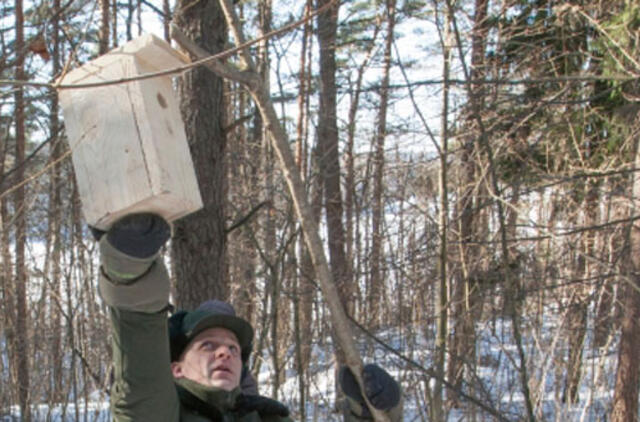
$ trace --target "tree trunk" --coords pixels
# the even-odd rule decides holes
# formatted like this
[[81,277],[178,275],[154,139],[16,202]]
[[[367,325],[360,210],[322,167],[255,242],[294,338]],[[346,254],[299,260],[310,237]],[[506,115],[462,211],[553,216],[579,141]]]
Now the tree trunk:
[[[319,47],[320,85],[317,136],[317,147],[319,154],[319,173],[324,185],[324,206],[326,213],[328,236],[328,243],[330,270],[337,289],[342,306],[347,314],[353,315],[353,305],[352,288],[345,251],[345,238],[343,222],[343,208],[340,183],[339,142],[337,125],[336,46],[338,12],[340,3],[335,3],[317,16],[317,34]],[[336,369],[346,362],[345,351],[341,349],[340,342],[335,340]],[[327,5],[332,0],[317,0],[317,8],[319,9]],[[333,326],[333,338],[337,338],[336,327]],[[338,395],[340,391],[336,383]]]
[[[356,172],[355,153],[356,131],[357,114],[360,107],[360,98],[364,74],[375,51],[377,38],[382,25],[375,25],[372,36],[366,51],[366,56],[358,67],[356,81],[350,88],[351,98],[348,115],[347,130],[347,140],[345,150],[345,198],[346,242],[346,254],[352,273],[358,274],[357,264],[353,264],[361,256],[358,252],[359,238],[358,232],[359,212],[356,202]],[[353,311],[354,317],[358,319],[368,305],[366,299],[361,302],[361,296],[358,283],[354,283],[353,292],[355,302]]]
[[[0,324],[6,338],[6,343],[2,349],[7,352],[9,358],[7,363],[8,373],[8,378],[10,386],[7,390],[7,395],[2,397],[5,405],[12,405],[16,403],[17,399],[17,393],[13,387],[17,382],[15,375],[14,355],[15,351],[16,324],[15,319],[15,295],[13,279],[13,261],[10,250],[11,244],[11,233],[10,226],[11,216],[9,212],[9,199],[3,194],[0,198],[0,234],[1,238],[0,247],[0,251],[2,258],[2,266],[0,269],[0,298],[2,306],[2,317]],[[4,175],[5,164],[7,160],[8,150],[8,144],[0,144],[1,151],[0,160],[0,174]]]
[[[451,346],[452,352],[448,367],[448,380],[459,390],[462,386],[465,376],[465,365],[472,363],[475,352],[475,335],[474,316],[479,294],[477,282],[479,271],[478,247],[472,245],[476,231],[478,217],[474,202],[477,180],[474,161],[475,151],[474,143],[471,139],[463,143],[461,154],[461,182],[459,200],[456,205],[458,222],[460,261],[452,291],[453,320],[454,324]],[[471,80],[479,79],[485,74],[484,63],[487,29],[486,21],[488,0],[476,0],[472,38],[471,67]],[[480,112],[484,107],[484,86],[473,86],[473,93],[481,100],[476,103]],[[458,397],[453,389],[448,389],[448,398],[455,407],[458,403]],[[468,120],[468,127],[475,128],[473,119]],[[478,136],[472,132],[471,136]]]
[[[595,232],[588,231],[581,235],[580,246],[578,253],[574,278],[578,283],[571,288],[571,296],[567,318],[569,356],[567,363],[567,375],[563,397],[563,401],[572,404],[579,402],[579,390],[582,371],[582,359],[587,330],[587,320],[590,294],[589,287],[593,273],[593,265],[590,261],[594,253]],[[585,189],[585,199],[583,203],[584,213],[583,223],[586,228],[597,223],[597,209],[599,205],[595,181],[587,178]]]
[[[448,158],[448,134],[449,92],[450,86],[446,81],[443,86],[439,159],[440,163],[439,184],[439,240],[438,277],[439,281],[438,294],[438,299],[436,303],[436,312],[437,320],[434,365],[436,373],[431,412],[431,419],[439,422],[445,419],[443,400],[443,381],[445,376],[446,352],[448,333],[449,291],[448,278],[448,244],[447,240],[448,222],[448,191],[447,187],[448,170],[447,166]],[[451,44],[452,40],[450,34],[451,17],[450,13],[446,12],[445,24],[443,40],[443,80],[448,81],[450,74]]]
[[[343,305],[349,314],[352,314],[353,301],[349,267],[345,253],[345,239],[343,221],[343,208],[340,183],[339,142],[337,124],[336,99],[337,88],[335,76],[337,68],[335,54],[339,3],[336,3],[317,16],[317,31],[320,53],[320,103],[318,115],[318,149],[320,153],[319,169],[324,185],[326,218],[327,222],[329,251],[331,271],[339,291]],[[317,0],[318,9],[324,6],[331,0]]]
[[118,0],[112,0],[111,11],[111,30],[112,44],[112,48],[118,47]]
[[133,36],[132,32],[133,20],[133,16],[135,8],[134,7],[133,0],[128,0],[127,5],[126,29],[126,37],[127,41],[128,41],[132,40]]
[[[226,181],[224,160],[226,144],[226,135],[223,129],[225,120],[225,108],[223,98],[223,80],[200,66],[188,72],[179,80],[180,107],[203,201],[203,209],[179,221],[175,225],[172,243],[178,306],[184,308],[193,308],[206,299],[215,298],[226,300],[229,295],[225,262],[225,213]],[[227,27],[218,1],[202,1],[194,3],[189,0],[180,0],[177,5],[176,20],[180,28],[201,47],[214,54],[223,50],[226,42]]]
[[[258,257],[256,243],[258,225],[256,216],[231,233],[229,244],[235,248],[230,248],[228,257],[230,266],[231,295],[230,299],[239,315],[245,318],[255,326],[259,319],[256,305],[259,301],[256,286],[256,276],[258,264]],[[263,195],[260,191],[260,162],[256,162],[255,157],[262,155],[261,143],[262,135],[254,136],[253,131],[249,131],[246,125],[240,124],[233,131],[228,133],[229,146],[227,155],[230,168],[229,196],[236,209],[244,210],[253,209],[258,205],[258,199]],[[231,90],[237,97],[229,111],[236,110],[236,119],[241,119],[251,114],[251,108],[248,104],[248,94],[238,88]]]
[[[640,380],[640,362],[637,358],[637,353],[640,348],[640,282],[639,271],[637,267],[638,251],[640,247],[640,235],[639,230],[634,228],[631,235],[632,249],[631,255],[635,257],[628,261],[631,266],[628,279],[623,284],[625,292],[624,299],[624,309],[620,342],[618,354],[618,364],[611,417],[611,422],[633,422],[638,420],[638,384]],[[639,184],[635,180],[634,185]]]
[[[295,363],[297,372],[299,401],[298,416],[299,420],[306,420],[307,388],[306,376],[310,361],[311,343],[312,306],[315,289],[313,284],[309,282],[313,277],[307,278],[307,272],[313,272],[308,252],[304,244],[304,240],[301,235],[298,240],[297,253],[300,269],[294,276],[294,294],[293,298],[295,349]],[[296,127],[296,153],[295,157],[298,170],[303,180],[310,180],[307,176],[308,164],[308,128],[309,116],[307,112],[309,101],[310,72],[307,72],[308,63],[307,59],[311,34],[311,22],[307,21],[304,26],[300,56],[298,106],[298,117]],[[311,0],[306,0],[305,17],[309,17],[313,6]],[[318,204],[318,211],[322,205]]]
[[[632,422],[638,419],[638,388],[640,381],[640,360],[636,357],[640,348],[640,229],[636,224],[630,223],[628,231],[629,241],[628,255],[621,260],[627,263],[628,276],[622,283],[624,295],[624,308],[618,356],[618,363],[611,418],[611,422]],[[640,178],[637,173],[633,173],[631,208],[631,217],[637,217],[640,206]],[[640,148],[636,144],[635,169],[640,165]]]
[[109,50],[110,32],[109,18],[110,16],[110,0],[100,0],[101,10],[101,22],[99,36],[99,55],[105,54]]
[[395,0],[386,0],[387,26],[380,93],[380,103],[378,111],[375,139],[372,211],[372,231],[370,288],[367,296],[369,320],[372,327],[378,327],[382,322],[383,314],[382,309],[383,297],[387,297],[384,288],[384,269],[380,267],[384,261],[383,250],[384,202],[384,156],[385,140],[387,133],[387,115],[392,48],[394,39],[395,17]]
[[[315,284],[316,275],[309,249],[302,238],[299,247],[300,263],[300,314],[301,336],[303,340],[301,350],[302,364],[305,369],[308,368],[311,357],[313,313],[313,309],[317,288]],[[323,187],[322,182],[319,177],[311,177],[310,178],[310,206],[312,211],[312,215],[316,225],[319,224],[322,208]],[[317,149],[312,152],[311,167],[310,174],[316,174],[319,159]]]
[[163,0],[162,4],[164,16],[163,17],[163,31],[164,39],[168,42],[170,42],[170,32],[171,12],[169,0]]
[[[62,322],[58,299],[61,292],[62,280],[61,262],[62,250],[61,228],[62,222],[62,197],[61,193],[63,184],[61,163],[58,162],[63,153],[64,145],[58,134],[60,129],[58,96],[54,94],[51,99],[50,124],[50,132],[53,137],[50,162],[54,163],[51,173],[50,193],[49,234],[51,238],[51,289],[48,303],[50,327],[52,338],[51,350],[52,354],[51,358],[53,393],[51,398],[55,403],[63,400],[63,383],[62,352],[61,348],[62,342]],[[52,53],[52,69],[54,78],[58,75],[61,69],[60,62],[60,37],[59,18],[55,18],[52,23],[53,44]],[[53,10],[56,15],[60,9],[60,0],[53,0]]]
[[[27,280],[25,254],[26,230],[25,188],[23,184],[15,190],[14,198],[15,222],[15,262],[16,324],[15,353],[17,369],[18,393],[19,404],[23,421],[30,421],[30,399],[29,356],[30,356],[28,323],[26,289]],[[24,93],[22,87],[16,87],[15,92],[15,137],[16,141],[15,160],[18,164],[15,179],[18,184],[24,180],[25,175],[23,163],[25,159],[25,108]],[[25,53],[23,5],[22,0],[15,0],[16,30],[16,47],[17,55],[15,76],[16,80],[25,80],[24,63]]]

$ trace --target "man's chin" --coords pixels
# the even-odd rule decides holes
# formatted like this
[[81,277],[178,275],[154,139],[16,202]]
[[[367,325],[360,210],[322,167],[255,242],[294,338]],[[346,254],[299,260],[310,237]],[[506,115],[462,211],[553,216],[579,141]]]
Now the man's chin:
[[239,382],[234,380],[220,377],[210,378],[208,384],[212,387],[219,388],[228,391],[235,389],[239,384]]

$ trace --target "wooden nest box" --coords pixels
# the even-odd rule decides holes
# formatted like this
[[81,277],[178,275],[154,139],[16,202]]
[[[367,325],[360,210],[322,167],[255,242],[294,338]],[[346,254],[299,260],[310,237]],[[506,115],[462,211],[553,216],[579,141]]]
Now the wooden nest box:
[[[181,118],[170,75],[121,83],[85,88],[61,88],[58,93],[63,112],[76,178],[86,220],[89,224],[101,229],[107,229],[115,221],[126,214],[140,212],[154,212],[171,221],[202,208],[202,202]],[[118,80],[177,67],[185,64],[188,60],[164,41],[152,35],[144,35],[64,75],[61,85],[75,85]]]

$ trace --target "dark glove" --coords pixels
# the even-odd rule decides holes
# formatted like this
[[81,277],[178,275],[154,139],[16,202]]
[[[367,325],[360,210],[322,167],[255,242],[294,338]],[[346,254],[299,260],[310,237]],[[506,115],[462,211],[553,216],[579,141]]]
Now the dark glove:
[[90,225],[88,225],[88,228],[93,237],[95,241],[99,242],[102,237],[106,232],[95,227]]
[[107,233],[107,239],[112,246],[124,254],[138,258],[148,258],[158,252],[159,250],[170,237],[171,231],[169,224],[161,217],[157,215],[149,213],[141,213],[127,215],[114,223]]
[[[400,388],[397,382],[382,368],[374,364],[369,364],[364,366],[362,373],[363,386],[365,395],[371,404],[376,408],[380,410],[389,410],[398,404],[400,400]],[[348,367],[344,366],[339,370],[339,382],[342,389],[345,394],[352,399],[360,403],[365,402],[354,375]]]

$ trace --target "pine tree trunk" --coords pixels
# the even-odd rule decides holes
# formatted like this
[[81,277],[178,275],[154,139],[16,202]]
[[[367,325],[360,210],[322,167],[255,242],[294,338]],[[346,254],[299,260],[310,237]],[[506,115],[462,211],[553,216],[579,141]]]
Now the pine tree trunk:
[[[299,245],[300,262],[300,301],[301,335],[303,342],[301,351],[302,359],[302,365],[307,369],[310,362],[311,356],[311,344],[313,317],[313,307],[317,290],[315,283],[316,275],[309,249],[302,238]],[[310,204],[314,221],[317,226],[319,224],[322,208],[323,187],[320,179],[312,176],[309,187],[310,195]],[[311,169],[309,173],[314,174],[317,170],[317,163],[319,159],[317,149],[312,152]]]
[[[255,241],[258,226],[256,217],[247,222],[241,227],[231,233],[230,245],[236,245],[229,252],[231,287],[231,295],[230,299],[239,315],[245,318],[255,326],[258,320],[257,304],[259,300],[257,293],[256,284],[257,263],[258,259]],[[261,197],[260,188],[260,180],[259,163],[254,158],[261,155],[261,136],[256,137],[248,130],[246,125],[240,124],[233,132],[229,132],[229,146],[227,156],[229,160],[230,172],[230,198],[245,199],[239,201],[232,199],[236,209],[252,209],[257,206],[257,199]],[[251,113],[248,103],[248,94],[240,89],[231,89],[236,98],[233,105],[229,109],[230,114],[234,108],[240,120]]]
[[109,50],[110,30],[109,20],[110,14],[110,0],[100,0],[101,10],[101,23],[99,37],[99,55],[105,54]]
[[[590,294],[588,286],[591,278],[593,265],[589,261],[593,255],[595,234],[592,230],[581,235],[580,243],[581,247],[576,260],[576,268],[574,278],[578,283],[571,290],[571,297],[567,316],[568,330],[569,355],[567,363],[567,375],[563,397],[563,401],[572,404],[579,402],[579,390],[582,373],[582,359],[587,330],[587,320]],[[594,180],[587,180],[585,189],[584,212],[584,218],[583,223],[586,228],[597,223],[597,210],[599,203]]]
[[[337,68],[335,54],[339,3],[335,3],[326,11],[317,16],[317,31],[320,53],[320,103],[318,115],[318,149],[320,153],[319,168],[324,185],[325,201],[328,234],[329,252],[331,271],[347,313],[352,314],[353,301],[349,267],[346,259],[344,227],[342,220],[343,216],[343,206],[341,192],[339,154],[339,142],[337,125],[336,98],[337,89],[336,82],[336,72]],[[327,4],[330,0],[317,0],[317,7],[321,8]]]
[[162,9],[164,14],[163,19],[163,31],[164,39],[168,42],[170,42],[170,32],[171,12],[169,0],[163,0],[162,5]]
[[[295,350],[295,362],[297,374],[299,402],[298,415],[299,420],[306,420],[307,388],[306,376],[310,361],[311,347],[312,299],[315,289],[307,275],[308,271],[314,272],[302,236],[299,236],[297,248],[297,254],[300,270],[294,275],[293,298]],[[307,111],[309,100],[310,72],[307,72],[308,47],[311,35],[311,22],[306,22],[304,26],[300,56],[298,104],[298,117],[296,127],[296,153],[295,157],[298,170],[303,180],[308,180],[307,174],[308,166],[308,115]],[[312,0],[306,0],[305,15],[308,18],[312,8]]]
[[[594,334],[593,343],[595,349],[601,349],[605,347],[608,342],[618,330],[619,326],[618,320],[615,317],[618,306],[616,298],[616,292],[614,278],[604,278],[600,286],[596,296],[596,312],[594,324]],[[615,266],[621,251],[624,247],[624,241],[623,232],[619,229],[616,230],[610,234],[606,245],[607,257],[607,264],[613,268]],[[617,220],[622,220],[626,212],[623,206],[618,202],[614,202],[605,208],[611,209],[611,215],[603,217],[606,221]]]
[[[10,227],[9,222],[11,218],[9,211],[9,201],[6,195],[0,196],[0,251],[2,259],[2,266],[0,270],[0,303],[2,306],[2,317],[0,320],[0,325],[6,337],[5,344],[2,351],[6,351],[9,358],[6,363],[8,371],[8,378],[10,386],[6,391],[2,398],[5,406],[16,404],[17,393],[13,387],[16,383],[14,363],[15,336],[15,294],[13,284],[13,261],[10,250],[11,244]],[[0,144],[1,151],[0,160],[0,174],[4,175],[5,164],[8,153],[8,144]]]
[[133,36],[132,32],[133,20],[133,16],[135,8],[134,7],[133,0],[128,0],[127,5],[126,29],[126,37],[127,41],[128,41],[132,40]]
[[446,13],[443,41],[443,77],[445,81],[442,94],[442,109],[439,156],[440,165],[439,182],[439,232],[438,285],[438,298],[436,302],[436,313],[437,321],[435,347],[434,368],[437,374],[434,385],[431,418],[435,421],[444,421],[443,390],[443,381],[445,377],[446,353],[448,334],[449,290],[448,277],[448,244],[447,240],[448,222],[448,169],[447,165],[448,159],[448,137],[449,93],[450,87],[448,81],[450,74],[450,63],[451,55],[450,51],[452,38],[450,33],[451,17],[450,13]]
[[[637,356],[640,346],[640,230],[636,224],[630,224],[628,235],[629,239],[628,255],[621,260],[627,263],[627,278],[623,281],[622,286],[624,301],[622,324],[622,329],[618,354],[618,364],[611,417],[611,422],[632,422],[637,420],[638,414],[638,404],[640,376],[640,361]],[[640,177],[634,172],[632,181],[631,217],[637,217],[640,206]],[[636,145],[635,167],[640,166],[640,148]]]
[[[358,248],[359,241],[358,230],[359,213],[356,202],[356,175],[355,146],[357,115],[360,105],[360,98],[363,81],[364,73],[370,62],[375,49],[377,37],[380,30],[380,25],[376,25],[364,59],[358,67],[356,80],[351,90],[351,102],[349,107],[347,127],[347,138],[345,150],[345,198],[346,242],[346,256],[353,273],[358,274],[356,263],[359,257]],[[354,302],[354,317],[359,319],[360,313],[364,314],[363,310],[370,305],[365,300],[360,304],[361,295],[358,283],[355,283],[353,288]]]
[[[62,216],[62,197],[61,192],[63,183],[61,165],[58,161],[62,155],[64,146],[62,139],[57,136],[60,129],[58,96],[53,95],[51,100],[50,123],[50,132],[53,136],[50,162],[54,163],[51,173],[50,194],[49,234],[52,238],[51,245],[51,296],[48,300],[49,317],[52,340],[52,375],[53,393],[51,399],[56,402],[63,401],[62,349],[62,322],[58,299],[61,292],[62,280],[61,264],[62,246],[61,232]],[[53,44],[52,60],[53,76],[56,77],[60,71],[60,39],[59,17],[52,21]],[[60,8],[60,0],[53,0],[53,12],[58,15]]]
[[382,308],[383,299],[387,294],[384,289],[384,270],[381,265],[384,261],[383,252],[384,200],[384,181],[383,177],[385,165],[384,149],[387,132],[387,112],[389,97],[389,85],[391,62],[395,23],[395,0],[387,0],[386,4],[387,26],[382,73],[382,79],[380,91],[380,103],[378,111],[375,139],[372,211],[371,275],[370,280],[370,288],[368,292],[368,298],[369,319],[372,327],[378,327],[382,322],[383,315]]
[[[31,420],[30,401],[29,356],[30,356],[26,288],[27,280],[25,256],[26,230],[25,187],[22,185],[15,190],[14,198],[15,222],[15,260],[16,324],[15,353],[17,369],[18,396],[22,419],[27,422]],[[22,87],[16,87],[15,92],[15,138],[16,142],[15,161],[18,165],[15,179],[17,183],[21,183],[25,176],[23,163],[25,159],[25,108],[24,93]],[[16,47],[17,55],[15,76],[16,80],[25,80],[24,67],[25,51],[23,5],[22,0],[15,0],[16,30]]]
[[[480,269],[478,263],[478,248],[472,244],[478,225],[476,221],[478,217],[475,207],[474,194],[477,181],[474,162],[475,148],[473,140],[469,140],[464,143],[461,153],[461,175],[460,198],[456,206],[458,219],[458,231],[460,235],[460,260],[452,291],[453,321],[454,325],[451,346],[452,352],[448,367],[448,381],[460,390],[465,377],[464,366],[472,363],[475,352],[475,335],[474,316],[479,295],[477,281]],[[488,0],[475,0],[474,25],[472,35],[471,70],[471,80],[479,79],[486,74],[484,63],[487,29],[486,20],[488,5]],[[481,99],[477,104],[479,109],[484,109],[484,86],[473,86],[474,95]],[[448,399],[457,407],[458,397],[454,390],[448,389]],[[475,127],[473,120],[469,119],[468,124],[471,128]],[[478,136],[472,132],[471,136]]]
[[[228,300],[227,271],[225,265],[225,223],[226,171],[224,161],[226,142],[226,135],[223,129],[225,120],[225,107],[223,99],[223,80],[200,66],[188,72],[178,82],[181,111],[204,206],[202,210],[176,222],[172,244],[178,307],[193,308],[204,300],[212,298]],[[224,17],[217,1],[203,1],[195,3],[189,0],[180,0],[177,5],[176,21],[180,28],[201,47],[214,54],[224,49],[227,31]]]
[[112,48],[118,47],[118,0],[112,0],[111,9],[111,30],[112,44]]

